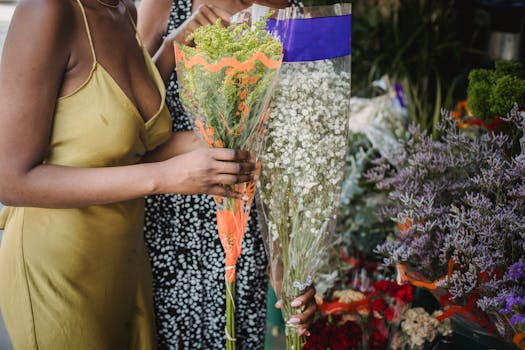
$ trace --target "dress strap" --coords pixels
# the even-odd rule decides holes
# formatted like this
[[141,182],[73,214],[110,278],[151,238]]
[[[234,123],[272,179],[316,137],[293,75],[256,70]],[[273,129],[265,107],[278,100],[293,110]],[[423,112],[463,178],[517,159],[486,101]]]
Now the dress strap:
[[126,10],[131,23],[136,34],[136,35],[141,47],[144,48],[143,42],[141,37],[137,29],[137,26],[133,17],[130,12],[128,8],[126,6]]
[[86,13],[83,5],[81,1],[80,0],[76,0],[80,7],[81,12],[83,17],[86,30],[90,46],[91,51],[93,58],[93,65],[95,65],[97,61],[97,59],[91,34],[89,25]]

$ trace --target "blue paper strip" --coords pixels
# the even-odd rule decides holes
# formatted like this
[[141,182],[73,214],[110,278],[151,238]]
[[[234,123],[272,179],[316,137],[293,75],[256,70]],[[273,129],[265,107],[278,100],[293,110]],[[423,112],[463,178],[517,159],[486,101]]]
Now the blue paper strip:
[[269,19],[267,23],[267,30],[280,38],[283,44],[284,54],[283,62],[299,62],[320,60],[346,56],[351,54],[351,15],[314,18],[291,19],[283,20]]

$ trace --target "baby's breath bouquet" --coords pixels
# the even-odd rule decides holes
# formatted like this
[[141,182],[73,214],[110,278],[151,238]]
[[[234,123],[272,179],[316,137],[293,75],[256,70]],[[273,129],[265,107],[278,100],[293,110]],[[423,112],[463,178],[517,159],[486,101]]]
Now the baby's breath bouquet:
[[[195,47],[183,46],[175,44],[175,49],[180,96],[186,108],[194,119],[196,131],[210,147],[220,147],[251,150],[253,156],[257,157],[261,144],[263,132],[262,122],[268,103],[269,96],[278,71],[281,65],[282,53],[282,44],[262,28],[265,22],[260,22],[251,27],[246,24],[233,24],[224,28],[219,20],[215,25],[200,27],[187,39],[195,42]],[[244,194],[242,199],[216,197],[218,231],[226,256],[225,266],[226,290],[226,349],[235,349],[235,270],[255,193],[255,182],[231,186],[230,190]]]
[[268,23],[268,29],[280,36],[284,44],[284,61],[280,77],[271,105],[266,134],[265,148],[261,156],[262,168],[259,187],[261,211],[266,246],[269,257],[272,283],[283,302],[283,314],[286,322],[287,349],[299,350],[304,342],[293,323],[293,315],[299,311],[292,309],[291,302],[311,285],[329,244],[329,235],[334,225],[335,211],[338,206],[342,179],[345,167],[350,95],[350,4],[304,8],[288,8],[280,11]]

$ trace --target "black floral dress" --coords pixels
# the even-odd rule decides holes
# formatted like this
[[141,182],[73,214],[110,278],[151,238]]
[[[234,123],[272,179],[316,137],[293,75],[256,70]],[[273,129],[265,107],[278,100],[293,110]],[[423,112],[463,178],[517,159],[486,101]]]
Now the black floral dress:
[[[211,350],[225,348],[225,301],[224,254],[216,229],[215,204],[211,196],[192,195],[159,195],[146,198],[145,227],[145,239],[150,255],[153,272],[154,300],[157,320],[159,349]],[[246,349],[255,350],[264,348],[267,280],[266,269],[267,262],[262,239],[257,227],[256,213],[253,208],[242,247],[242,254],[237,265],[236,308],[238,349]],[[167,89],[167,103],[171,113],[174,131],[193,130],[192,122],[185,113],[179,98],[175,71],[171,76]],[[166,34],[170,33],[187,19],[191,14],[192,0],[174,0],[170,15]]]

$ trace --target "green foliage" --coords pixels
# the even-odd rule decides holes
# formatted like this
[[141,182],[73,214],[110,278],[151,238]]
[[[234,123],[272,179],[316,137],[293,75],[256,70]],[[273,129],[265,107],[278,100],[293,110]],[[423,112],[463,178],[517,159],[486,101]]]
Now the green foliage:
[[523,79],[523,68],[521,62],[498,61],[495,65],[495,70],[482,69],[472,70],[469,75],[468,98],[468,104],[469,108],[474,115],[486,121],[490,121],[497,116],[505,116],[516,102],[521,107],[525,107],[525,79]]
[[504,61],[503,60],[495,62],[495,73],[497,77],[499,77],[505,75],[509,75],[521,78],[523,78],[524,71],[523,70],[523,66],[521,62],[511,61]]
[[392,231],[394,224],[390,221],[384,221],[377,212],[388,200],[386,194],[378,190],[363,177],[364,173],[373,166],[373,160],[378,158],[379,154],[364,134],[349,133],[349,149],[347,157],[347,169],[343,186],[340,210],[338,217],[338,231],[341,235],[343,243],[351,256],[360,256],[368,262],[380,262],[380,257],[374,251],[375,247],[384,242],[387,236]]
[[395,1],[388,2],[365,0],[356,0],[353,13],[353,64],[352,69],[353,79],[352,83],[354,91],[363,91],[373,81],[384,75],[389,75],[392,80],[402,82],[409,101],[409,112],[411,120],[429,131],[433,130],[440,117],[440,107],[452,108],[456,86],[455,82],[462,71],[461,56],[464,51],[458,26],[459,21],[455,13],[453,0],[438,1],[422,0],[405,0],[397,2],[398,7],[384,5],[395,3]]
[[469,78],[469,84],[467,92],[468,96],[468,104],[471,111],[477,116],[484,119],[489,119],[491,106],[490,103],[490,87],[492,83],[493,74],[490,70],[484,69],[470,71]]

